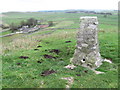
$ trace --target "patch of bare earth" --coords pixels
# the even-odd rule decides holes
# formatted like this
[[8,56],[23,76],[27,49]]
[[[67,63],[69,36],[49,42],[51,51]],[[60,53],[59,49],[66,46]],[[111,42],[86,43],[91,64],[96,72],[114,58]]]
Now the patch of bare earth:
[[51,74],[56,73],[56,71],[52,70],[45,70],[47,71],[43,71],[41,74],[41,76],[47,76]]

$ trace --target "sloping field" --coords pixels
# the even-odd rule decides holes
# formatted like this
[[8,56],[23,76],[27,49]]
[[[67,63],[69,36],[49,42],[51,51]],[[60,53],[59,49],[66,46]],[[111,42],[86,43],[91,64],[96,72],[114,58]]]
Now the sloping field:
[[[3,69],[2,74],[3,72],[2,79],[3,77],[2,83],[2,87],[5,88],[66,88],[66,85],[69,85],[69,87],[74,88],[117,88],[118,86],[118,42],[117,21],[117,15],[107,16],[109,17],[105,18],[101,15],[97,15],[100,23],[99,26],[99,35],[100,50],[102,57],[102,58],[106,58],[112,61],[114,63],[110,64],[106,62],[104,62],[102,66],[96,70],[98,70],[106,73],[98,75],[86,68],[79,66],[73,70],[64,68],[66,65],[70,64],[70,57],[71,59],[74,53],[76,42],[76,34],[79,27],[79,17],[82,16],[97,16],[92,14],[91,15],[82,13],[71,13],[71,14],[60,12],[56,13],[52,12],[42,13],[41,12],[37,13],[19,13],[15,12],[17,13],[6,13],[7,17],[2,19],[6,23],[17,22],[18,24],[21,19],[18,18],[28,19],[26,18],[33,17],[39,19],[52,20],[57,23],[52,27],[49,28],[56,28],[58,29],[52,30],[48,28],[31,34],[17,34],[12,36],[1,38],[3,42],[2,43],[2,47],[3,53],[1,54],[2,56]],[[65,29],[66,28],[77,28],[75,29]],[[59,29],[59,28],[63,28],[63,29]]]

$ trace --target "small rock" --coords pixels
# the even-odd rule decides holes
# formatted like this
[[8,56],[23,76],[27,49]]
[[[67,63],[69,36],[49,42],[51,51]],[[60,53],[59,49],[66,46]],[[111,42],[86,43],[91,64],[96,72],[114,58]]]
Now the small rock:
[[104,72],[93,70],[96,74],[104,74]]
[[71,70],[75,68],[77,66],[75,66],[71,64],[64,67],[67,68],[71,69]]
[[107,59],[104,59],[105,62],[112,63],[112,61]]

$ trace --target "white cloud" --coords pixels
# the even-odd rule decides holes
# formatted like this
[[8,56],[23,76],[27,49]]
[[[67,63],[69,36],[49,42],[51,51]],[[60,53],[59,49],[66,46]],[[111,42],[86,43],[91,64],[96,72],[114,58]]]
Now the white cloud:
[[47,10],[56,10],[71,9],[118,9],[118,1],[120,0],[2,0],[0,4],[1,10],[0,10],[1,12],[12,11],[32,11]]

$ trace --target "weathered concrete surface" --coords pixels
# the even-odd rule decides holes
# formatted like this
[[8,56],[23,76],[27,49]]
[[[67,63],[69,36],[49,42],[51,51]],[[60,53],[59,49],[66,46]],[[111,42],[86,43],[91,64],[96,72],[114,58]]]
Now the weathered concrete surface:
[[75,65],[79,65],[90,68],[91,69],[95,69],[99,67],[102,63],[103,59],[102,59],[100,54],[99,51],[98,33],[98,27],[97,29],[98,23],[97,17],[89,17],[85,16],[87,17],[80,17],[81,22],[80,23],[80,29],[77,34],[77,43],[75,52],[72,59],[71,58],[71,63]]

